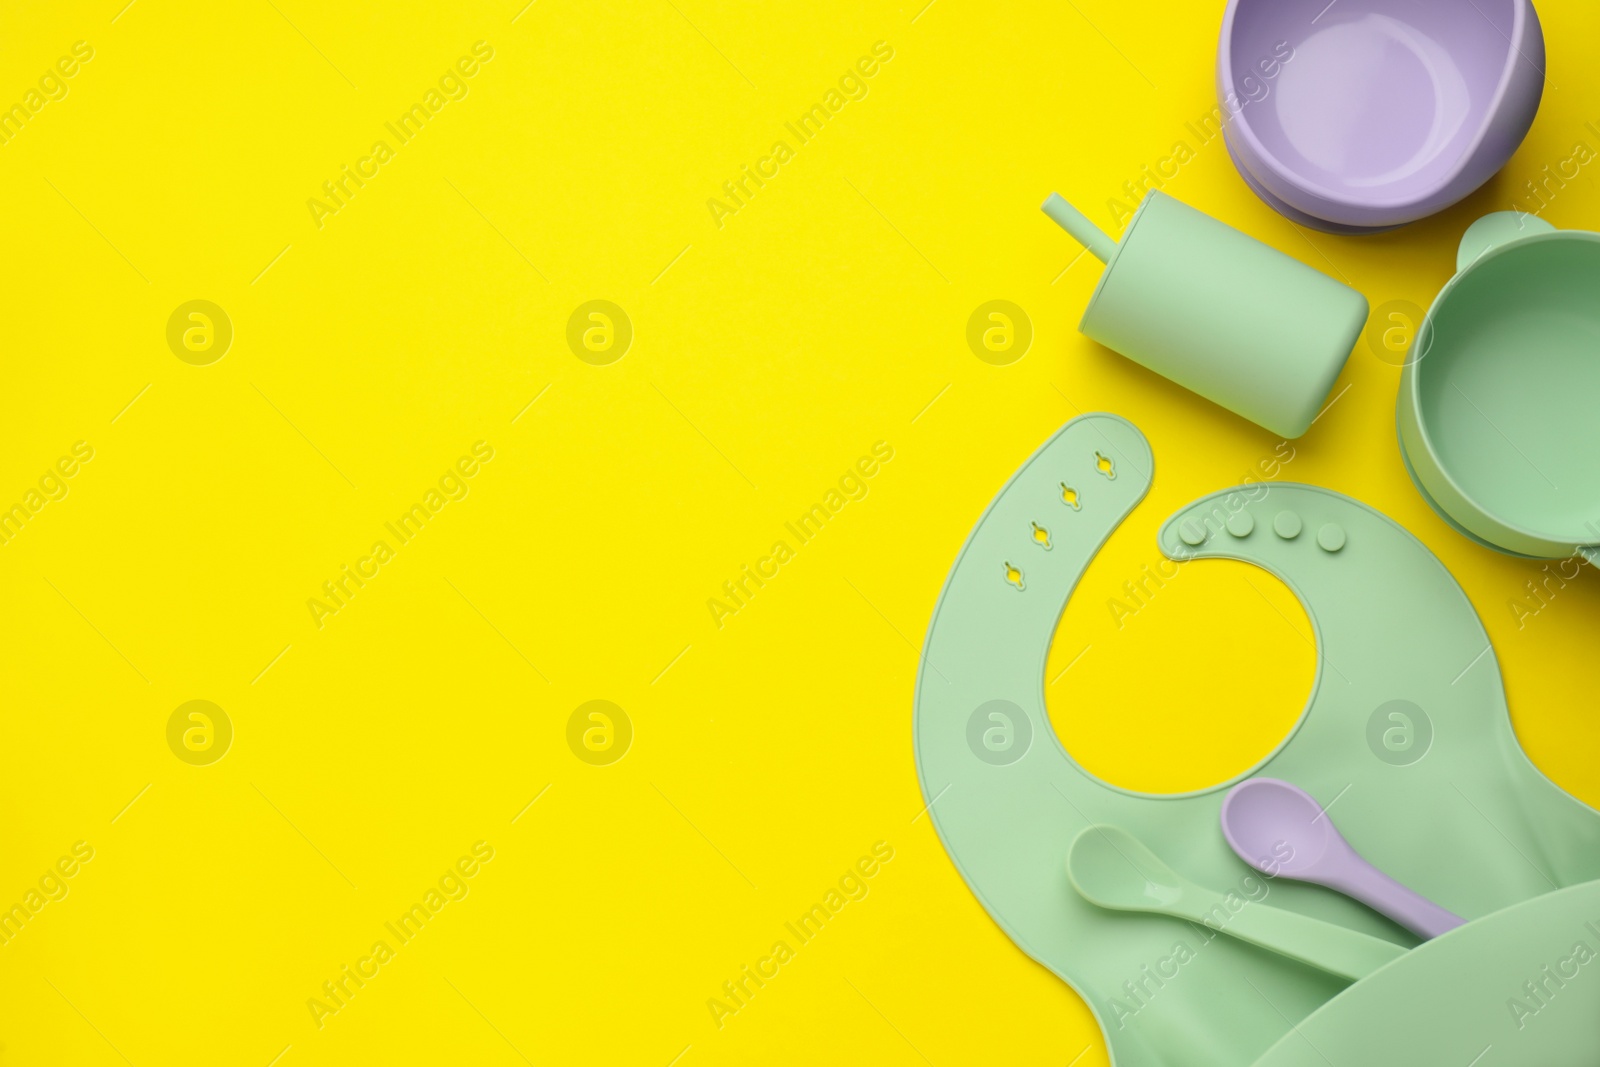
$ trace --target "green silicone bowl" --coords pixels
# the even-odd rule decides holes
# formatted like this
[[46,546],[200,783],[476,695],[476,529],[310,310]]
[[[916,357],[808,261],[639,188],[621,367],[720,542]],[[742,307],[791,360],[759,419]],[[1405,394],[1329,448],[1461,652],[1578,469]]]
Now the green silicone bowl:
[[1600,407],[1600,233],[1558,230],[1534,216],[1502,211],[1477,220],[1462,238],[1455,275],[1437,296],[1407,354],[1397,405],[1398,436],[1411,474],[1426,500],[1459,530],[1505,552],[1539,558],[1565,558],[1600,542],[1600,469],[1586,447]]

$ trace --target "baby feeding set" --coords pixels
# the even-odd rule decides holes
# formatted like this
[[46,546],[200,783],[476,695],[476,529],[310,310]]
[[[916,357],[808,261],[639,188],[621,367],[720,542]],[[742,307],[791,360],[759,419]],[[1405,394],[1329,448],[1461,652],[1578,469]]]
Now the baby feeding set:
[[[1140,794],[1101,782],[1071,759],[1049,725],[1042,677],[1056,623],[1089,563],[1150,488],[1157,460],[1142,432],[1117,415],[1089,413],[1064,425],[1010,479],[978,521],[946,581],[926,637],[914,704],[915,758],[928,809],[944,846],[981,904],[1018,946],[1077,990],[1098,1018],[1116,1067],[1376,1067],[1388,1064],[1559,1067],[1600,1064],[1600,815],[1541,775],[1517,746],[1494,651],[1474,609],[1446,567],[1406,529],[1359,501],[1323,488],[1279,482],[1205,495],[1166,520],[1158,544],[1170,559],[1233,558],[1270,570],[1299,597],[1313,625],[1318,667],[1306,709],[1288,739],[1232,783],[1181,795]],[[1217,60],[1221,99],[1243,97],[1257,59],[1293,47],[1269,94],[1236,113],[1225,133],[1242,178],[1273,208],[1297,223],[1347,235],[1390,229],[1440,211],[1476,190],[1506,162],[1532,125],[1544,83],[1543,31],[1528,0],[1231,0]],[[1560,230],[1509,211],[1483,217],[1463,234],[1456,269],[1416,333],[1403,370],[1396,416],[1402,456],[1421,496],[1463,536],[1512,555],[1560,559],[1600,549],[1600,476],[1582,440],[1600,407],[1600,234]],[[1149,193],[1117,242],[1055,194],[1043,210],[1105,265],[1079,327],[1089,337],[1285,438],[1309,429],[1367,319],[1362,295],[1161,192]]]

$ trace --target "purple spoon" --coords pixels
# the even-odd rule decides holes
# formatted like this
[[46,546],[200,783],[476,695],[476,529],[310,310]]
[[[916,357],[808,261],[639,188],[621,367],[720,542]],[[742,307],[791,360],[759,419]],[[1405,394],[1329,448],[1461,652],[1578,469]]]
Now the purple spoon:
[[1257,777],[1234,786],[1222,803],[1220,820],[1223,833],[1234,852],[1245,862],[1269,875],[1318,884],[1338,891],[1370,907],[1427,940],[1463,924],[1464,920],[1384,874],[1361,856],[1341,835],[1317,801],[1302,789],[1286,781]]

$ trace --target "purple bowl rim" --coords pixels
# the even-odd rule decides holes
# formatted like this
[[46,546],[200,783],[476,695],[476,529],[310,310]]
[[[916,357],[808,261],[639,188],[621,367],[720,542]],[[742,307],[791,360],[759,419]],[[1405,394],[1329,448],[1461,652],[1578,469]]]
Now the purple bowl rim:
[[[1339,207],[1346,207],[1359,211],[1403,210],[1422,204],[1446,191],[1460,177],[1486,140],[1509,91],[1516,63],[1532,27],[1539,29],[1538,20],[1528,18],[1533,13],[1532,0],[1514,0],[1514,21],[1507,49],[1507,61],[1503,67],[1484,122],[1480,126],[1471,144],[1460,153],[1454,167],[1442,178],[1419,194],[1395,199],[1355,198],[1312,184],[1280,162],[1258,138],[1242,108],[1234,115],[1229,127],[1238,130],[1249,155],[1286,185]],[[1218,85],[1233,88],[1231,38],[1239,5],[1247,0],[1228,0],[1221,29],[1218,52]],[[1318,211],[1306,211],[1318,217],[1325,217]]]

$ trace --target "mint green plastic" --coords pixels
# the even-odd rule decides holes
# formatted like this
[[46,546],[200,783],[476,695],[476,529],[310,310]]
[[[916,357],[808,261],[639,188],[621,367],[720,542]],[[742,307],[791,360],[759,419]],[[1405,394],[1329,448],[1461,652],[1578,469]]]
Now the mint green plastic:
[[1593,1067],[1600,1059],[1600,882],[1589,882],[1522,902],[1432,940],[1374,976],[1355,985],[1281,1038],[1254,1067],[1380,1067],[1388,1064],[1493,1067]]
[[1369,308],[1363,295],[1249,236],[1159,191],[1149,192],[1129,222],[1119,244],[1054,193],[1042,209],[1107,265],[1078,327],[1086,336],[1241,416],[1289,439],[1302,435],[1313,422],[1365,324]]
[[[1497,662],[1484,628],[1457,583],[1427,548],[1394,522],[1349,497],[1307,485],[1258,483],[1205,496],[1168,519],[1158,536],[1161,551],[1189,566],[1208,558],[1237,558],[1271,571],[1298,596],[1311,621],[1319,661],[1307,707],[1284,743],[1248,773],[1283,778],[1333,802],[1342,834],[1373,863],[1468,922],[1418,949],[1415,936],[1331,889],[1262,878],[1229,850],[1217,823],[1227,782],[1191,793],[1162,797],[1119,789],[1093,777],[1062,748],[1046,714],[1044,669],[1054,630],[1071,592],[1101,547],[1152,484],[1153,457],[1144,436],[1121,417],[1095,413],[1068,422],[1013,476],[982,517],[952,567],[928,631],[914,702],[915,757],[928,812],[956,867],[992,918],[1022,950],[1077,989],[1099,1020],[1116,1067],[1233,1067],[1300,1063],[1286,1039],[1319,1018],[1336,1030],[1371,1028],[1367,1053],[1336,1065],[1470,1063],[1483,1046],[1458,1060],[1432,1054],[1498,1024],[1456,1007],[1465,990],[1481,1015],[1539,976],[1516,947],[1529,938],[1555,967],[1581,938],[1600,950],[1576,914],[1596,898],[1592,886],[1547,930],[1541,918],[1564,899],[1552,891],[1600,879],[1600,814],[1558,789],[1527,761],[1512,732]],[[1065,858],[1081,830],[1097,823],[1124,827],[1181,877],[1413,950],[1356,983],[1170,915],[1109,911],[1081,898],[1068,879]],[[1593,962],[1478,1066],[1600,1060],[1600,965]],[[1138,717],[1141,696],[1133,677],[1124,700],[1106,708],[1073,703],[1069,675],[1060,714]],[[1410,967],[1453,978],[1416,988],[1388,976]],[[1389,1014],[1373,986],[1404,993],[1412,1013]],[[1539,1025],[1567,1011],[1588,1011],[1594,1028]],[[1485,960],[1468,966],[1453,952],[1468,938]],[[1417,1055],[1380,1056],[1385,1034]],[[1226,686],[1220,676],[1195,678],[1195,686]]]
[[1464,233],[1457,259],[1458,274],[1442,289],[1415,337],[1403,371],[1397,407],[1397,425],[1403,451],[1414,480],[1433,508],[1474,539],[1517,555],[1561,559],[1600,541],[1600,466],[1593,462],[1587,442],[1600,404],[1600,234],[1558,230],[1534,216],[1501,211],[1481,218]]
[[1072,843],[1067,862],[1069,880],[1082,897],[1103,908],[1164,914],[1202,925],[1351,980],[1362,978],[1406,954],[1400,945],[1249,899],[1241,894],[1230,901],[1227,892],[1202,887],[1176,874],[1140,841],[1118,826],[1096,825],[1084,829]]
[[1117,245],[1115,240],[1101,230],[1078,209],[1056,193],[1051,193],[1042,206],[1044,213],[1069,233],[1102,263],[1107,263],[1115,256]]

